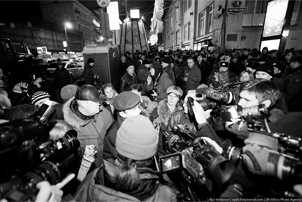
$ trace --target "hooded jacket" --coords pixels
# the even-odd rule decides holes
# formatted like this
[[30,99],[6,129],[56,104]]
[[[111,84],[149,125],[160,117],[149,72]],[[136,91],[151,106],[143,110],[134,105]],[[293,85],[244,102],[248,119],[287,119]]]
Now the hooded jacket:
[[104,108],[90,120],[84,120],[78,117],[70,108],[71,102],[74,98],[69,99],[63,106],[63,112],[64,120],[69,124],[76,130],[78,134],[77,138],[80,142],[81,146],[81,151],[84,153],[86,145],[95,145],[98,151],[96,160],[95,164],[98,168],[101,164],[103,149],[103,141],[107,130],[111,125],[113,123],[113,119],[111,114],[108,110]]
[[[78,188],[74,196],[74,200],[79,202],[86,201],[86,202],[93,201],[105,201],[103,202],[112,201],[146,201],[151,202],[155,201],[164,202],[173,201],[177,201],[176,194],[177,196],[177,191],[169,187],[170,186],[160,184],[159,180],[157,175],[150,173],[140,173],[141,182],[145,184],[149,181],[156,182],[148,185],[150,186],[144,188],[146,189],[132,190],[132,195],[118,191],[105,186],[107,179],[105,181],[105,176],[113,172],[118,172],[116,166],[107,161],[104,161],[104,165],[90,173],[82,182]],[[134,195],[143,196],[149,195],[153,192],[150,197],[141,200]]]

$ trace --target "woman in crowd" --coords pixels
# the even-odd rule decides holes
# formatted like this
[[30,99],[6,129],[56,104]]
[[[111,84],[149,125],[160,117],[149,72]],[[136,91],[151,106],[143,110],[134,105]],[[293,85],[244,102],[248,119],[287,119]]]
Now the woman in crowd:
[[164,180],[163,176],[154,169],[154,156],[157,152],[158,136],[149,119],[141,115],[132,117],[128,118],[127,117],[118,130],[115,143],[118,157],[116,161],[111,162],[104,160],[104,164],[89,174],[80,185],[74,196],[74,201],[176,201],[177,190],[170,184]]
[[242,82],[246,82],[254,79],[254,74],[252,72],[245,70],[241,72],[239,76],[239,81]]
[[173,113],[179,110],[183,110],[183,103],[181,97],[183,96],[183,92],[180,87],[174,86],[172,86],[167,89],[167,98],[159,102],[158,106],[154,109],[152,113],[150,118],[156,128],[158,127],[165,131],[167,128],[170,119]]
[[107,99],[105,102],[110,109],[109,111],[113,114],[114,114],[115,109],[114,111],[113,101],[114,99],[118,94],[114,88],[111,83],[110,83],[103,85],[103,91]]

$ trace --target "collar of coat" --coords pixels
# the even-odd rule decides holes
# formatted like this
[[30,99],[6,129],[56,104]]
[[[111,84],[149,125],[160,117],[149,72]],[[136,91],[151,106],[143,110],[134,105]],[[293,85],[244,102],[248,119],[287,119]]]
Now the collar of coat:
[[183,110],[182,103],[181,101],[178,102],[173,112],[172,113],[167,105],[167,101],[168,102],[167,98],[159,102],[157,109],[158,114],[158,118],[159,118],[161,123],[164,123],[167,127],[168,123],[168,122],[171,117],[173,113],[179,110]]
[[76,128],[86,125],[95,117],[93,116],[89,117],[82,114],[78,114],[80,113],[74,103],[74,102],[76,103],[75,99],[73,98],[72,98],[66,102],[63,106],[63,112],[64,120],[73,127]]

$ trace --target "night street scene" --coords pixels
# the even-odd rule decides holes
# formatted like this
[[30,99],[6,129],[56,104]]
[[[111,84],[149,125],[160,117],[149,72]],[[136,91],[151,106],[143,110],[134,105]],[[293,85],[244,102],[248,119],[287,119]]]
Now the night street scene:
[[302,2],[298,0],[55,0],[7,1],[1,0],[0,5],[0,161],[0,202],[21,201],[39,202],[130,201],[186,202],[191,201],[302,201],[302,41]]

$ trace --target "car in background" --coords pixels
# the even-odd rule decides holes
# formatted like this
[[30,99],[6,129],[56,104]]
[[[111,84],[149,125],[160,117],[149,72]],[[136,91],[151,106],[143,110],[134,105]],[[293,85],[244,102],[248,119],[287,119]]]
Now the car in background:
[[[73,81],[74,81],[80,77],[81,77],[84,70],[83,63],[74,62],[68,61],[62,61],[61,63],[63,64],[63,68],[66,68],[69,72]],[[47,70],[49,73],[53,74],[57,67],[58,63],[59,62],[53,62],[48,65]]]

